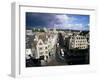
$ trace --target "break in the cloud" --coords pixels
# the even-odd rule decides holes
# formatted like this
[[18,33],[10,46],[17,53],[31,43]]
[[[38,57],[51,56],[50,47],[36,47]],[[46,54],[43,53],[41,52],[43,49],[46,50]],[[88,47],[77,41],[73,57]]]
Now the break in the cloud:
[[41,28],[45,27],[49,28],[53,28],[56,27],[54,28],[65,29],[80,30],[89,30],[89,15],[85,15],[71,14],[62,14],[48,13],[35,13],[27,12],[26,15],[26,27],[36,27]]

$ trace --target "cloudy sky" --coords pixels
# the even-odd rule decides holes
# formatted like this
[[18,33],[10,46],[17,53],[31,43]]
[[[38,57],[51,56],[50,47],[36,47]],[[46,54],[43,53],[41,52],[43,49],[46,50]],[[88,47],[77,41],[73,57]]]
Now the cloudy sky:
[[80,30],[89,30],[89,15],[85,15],[71,14],[62,14],[48,13],[38,13],[26,12],[26,27],[34,27],[41,28],[45,27],[50,28],[55,28],[53,27],[60,29],[65,29]]

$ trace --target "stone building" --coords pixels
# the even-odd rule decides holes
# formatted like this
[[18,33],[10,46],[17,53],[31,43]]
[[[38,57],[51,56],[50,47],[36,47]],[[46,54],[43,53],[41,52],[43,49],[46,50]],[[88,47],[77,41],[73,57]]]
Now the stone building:
[[84,49],[88,48],[88,44],[87,39],[85,36],[79,35],[73,35],[75,36],[71,36],[69,43],[69,49],[74,49],[75,48],[80,49]]

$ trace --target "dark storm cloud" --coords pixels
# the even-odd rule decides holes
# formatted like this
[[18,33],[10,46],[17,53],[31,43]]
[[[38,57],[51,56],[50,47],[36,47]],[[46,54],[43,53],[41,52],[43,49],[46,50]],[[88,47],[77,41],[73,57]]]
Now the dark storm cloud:
[[26,13],[26,26],[29,27],[34,27],[38,26],[43,27],[43,26],[48,27],[54,26],[54,24],[59,24],[60,23],[59,19],[56,18],[56,14],[51,14],[47,13],[49,14],[45,13],[33,13],[35,14],[31,13],[27,12],[29,13]]
[[35,27],[40,28],[46,27],[49,28],[53,28],[56,27],[54,28],[66,29],[81,30],[89,30],[89,22],[90,24],[89,19],[89,15],[85,15],[71,14],[63,14],[49,13],[40,13],[26,12],[26,27],[28,28],[29,27],[33,27],[31,28]]

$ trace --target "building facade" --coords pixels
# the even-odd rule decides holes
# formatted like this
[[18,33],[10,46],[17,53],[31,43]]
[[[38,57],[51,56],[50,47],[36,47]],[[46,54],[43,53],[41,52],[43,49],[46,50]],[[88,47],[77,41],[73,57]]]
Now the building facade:
[[88,48],[88,44],[87,39],[85,36],[79,35],[73,35],[75,36],[71,36],[69,43],[71,43],[69,45],[69,49],[74,49],[75,48],[80,49],[84,49]]
[[37,33],[35,36],[33,43],[32,51],[35,58],[38,59],[42,57],[43,58],[45,59],[43,60],[48,60],[51,54],[52,55],[55,53],[54,50],[55,52],[54,47],[55,45],[57,41],[56,42],[57,38],[57,34],[53,33],[48,33],[45,32],[41,33]]
[[35,52],[36,58],[44,57],[44,60],[47,60],[49,57],[48,53],[49,54],[48,48],[48,44],[46,42],[46,44],[40,39],[39,39],[36,46],[36,54]]
[[26,35],[30,35],[28,36],[32,35],[33,35],[33,34],[32,30],[26,30]]

